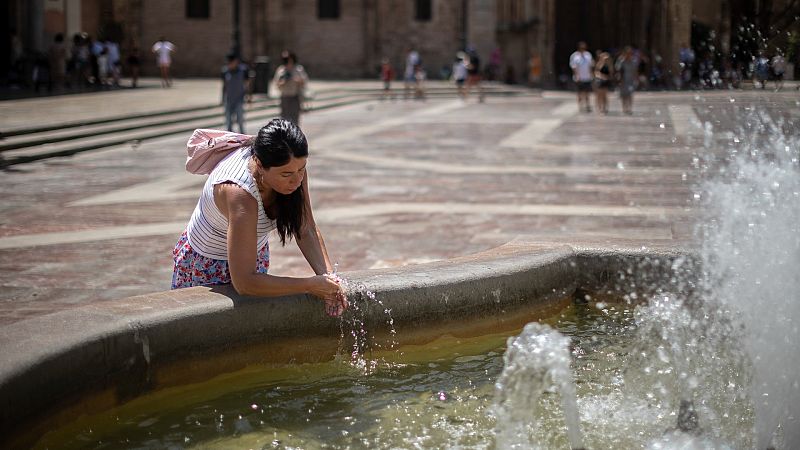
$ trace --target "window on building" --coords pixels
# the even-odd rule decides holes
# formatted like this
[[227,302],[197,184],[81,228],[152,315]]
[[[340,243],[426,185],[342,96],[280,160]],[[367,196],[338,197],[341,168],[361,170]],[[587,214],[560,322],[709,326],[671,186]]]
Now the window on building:
[[318,0],[318,19],[338,19],[340,16],[340,0]]
[[415,0],[415,19],[419,21],[430,21],[432,18],[432,0]]
[[186,0],[186,17],[196,19],[208,19],[210,16],[210,0]]

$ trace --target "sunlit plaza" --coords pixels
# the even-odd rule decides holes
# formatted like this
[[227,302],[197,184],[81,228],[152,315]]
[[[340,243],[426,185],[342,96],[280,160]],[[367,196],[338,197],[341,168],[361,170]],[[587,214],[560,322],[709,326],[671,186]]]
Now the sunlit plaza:
[[[715,15],[701,6],[670,26],[686,31],[698,61],[686,76],[677,36],[670,42],[636,28],[626,36],[637,42],[592,43],[593,27],[581,36],[549,2],[463,1],[475,15],[492,13],[491,38],[468,47],[470,21],[459,2],[414,2],[412,23],[440,20],[453,13],[455,29],[439,29],[454,58],[480,51],[485,68],[497,47],[504,61],[465,94],[439,60],[445,57],[420,42],[421,61],[430,64],[423,84],[403,82],[406,46],[388,42],[377,20],[391,13],[367,1],[362,22],[379,43],[367,50],[355,74],[339,74],[310,51],[299,60],[309,71],[298,125],[308,140],[307,178],[314,219],[351,304],[341,317],[327,317],[312,293],[273,297],[243,295],[230,284],[170,290],[175,244],[193,213],[208,176],[186,172],[187,142],[194,129],[226,128],[221,77],[183,66],[166,85],[153,66],[149,43],[136,89],[126,67],[116,85],[59,86],[53,93],[24,83],[3,85],[0,103],[0,387],[6,445],[13,448],[795,448],[800,445],[798,369],[800,302],[796,273],[800,265],[800,84],[794,78],[798,31],[793,2],[774,2],[770,15],[786,36],[763,40],[763,52],[787,57],[786,76],[758,76],[756,63],[726,76],[721,55],[714,70],[698,70],[708,42],[743,44],[742,33],[699,20]],[[296,16],[306,10],[349,18],[351,2],[299,2],[279,15],[273,2],[242,1],[241,57],[253,63],[250,78],[270,85],[253,89],[244,105],[245,133],[253,135],[282,113],[275,50],[293,43],[272,41],[278,23],[299,25]],[[645,42],[654,53],[675,43],[674,54],[662,53],[664,77],[652,78],[653,61],[639,72],[630,114],[623,110],[621,78],[608,89],[606,112],[597,103],[599,84],[593,79],[587,105],[578,98],[580,71],[569,72],[570,55],[584,38],[593,52]],[[269,275],[299,279],[316,275],[306,254],[291,240],[284,247],[274,232],[269,237]],[[230,11],[212,2],[186,2],[186,11],[231,24]],[[82,2],[83,12],[108,8],[129,18],[136,8],[125,2]],[[393,48],[394,75],[387,91],[380,77],[380,51]],[[730,13],[749,11],[747,2],[721,1],[723,23],[741,25]],[[534,48],[545,56],[541,78],[530,78],[529,57]],[[682,2],[653,1],[632,12],[644,17]],[[189,38],[173,33],[175,68],[181,63],[181,39],[195,53]],[[75,11],[68,0],[60,10],[47,2],[34,12],[62,11],[66,21]],[[221,68],[232,37],[226,28],[217,63]],[[568,11],[602,10],[592,2],[573,2]],[[537,26],[571,42],[553,44]],[[255,57],[258,50],[270,55],[257,70]],[[273,28],[257,31],[257,20],[266,20]],[[296,46],[330,45],[298,40]],[[151,38],[145,22],[138,34]]]

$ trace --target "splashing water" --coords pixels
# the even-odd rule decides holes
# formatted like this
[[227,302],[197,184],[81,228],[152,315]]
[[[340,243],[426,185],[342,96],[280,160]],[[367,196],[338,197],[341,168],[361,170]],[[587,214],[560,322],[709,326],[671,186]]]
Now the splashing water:
[[528,428],[534,428],[535,412],[542,393],[552,390],[554,384],[561,396],[561,402],[564,412],[570,446],[575,449],[583,447],[578,412],[574,380],[570,365],[570,339],[546,325],[535,322],[526,325],[520,335],[508,339],[507,349],[504,355],[504,369],[496,384],[494,410],[497,417],[496,448],[529,448],[534,445],[530,438]]
[[733,325],[745,331],[742,340],[745,353],[752,365],[752,380],[749,391],[755,414],[755,449],[766,449],[778,430],[783,432],[783,448],[800,448],[800,304],[800,277],[800,171],[797,166],[800,141],[796,126],[771,119],[765,112],[754,110],[745,119],[746,128],[736,132],[732,151],[736,156],[714,177],[702,186],[705,196],[701,205],[706,215],[697,232],[702,241],[701,258],[705,272],[704,295],[710,303],[729,313]]
[[[714,441],[713,448],[800,448],[800,297],[800,281],[797,276],[800,271],[800,171],[798,165],[799,138],[796,126],[772,118],[764,109],[746,107],[735,112],[734,122],[743,125],[735,131],[715,130],[709,122],[700,125],[704,132],[703,149],[693,160],[705,177],[695,193],[696,207],[701,213],[695,236],[700,245],[700,263],[702,270],[694,297],[665,293],[636,310],[637,342],[626,378],[628,387],[635,386],[642,390],[631,395],[647,399],[659,409],[675,412],[681,402],[691,402],[696,408],[700,423],[695,436],[668,437],[672,430],[650,444],[650,448],[676,448],[693,443],[698,449]],[[701,445],[691,439],[705,439]]]
[[[648,303],[635,308],[635,333],[622,374],[607,393],[582,386],[579,404],[586,423],[617,423],[619,433],[631,432],[645,438],[637,444],[652,449],[698,448],[800,449],[800,277],[800,127],[771,118],[765,111],[746,107],[737,111],[733,121],[744,126],[734,131],[716,130],[709,122],[698,124],[703,131],[702,148],[692,162],[705,179],[694,193],[695,209],[700,212],[695,237],[699,245],[699,265],[685,263],[681,257],[672,266],[674,284],[647,296]],[[504,370],[497,384],[495,404],[498,448],[522,448],[540,445],[532,440],[536,412],[545,402],[548,385],[559,380],[552,367],[557,367],[571,379],[568,362],[553,366],[559,341],[544,329],[528,327],[518,339],[509,342]],[[606,440],[604,428],[588,426],[590,442]],[[633,290],[625,301],[636,303]],[[636,422],[645,416],[652,426]],[[626,273],[620,274],[621,283],[627,283]],[[627,284],[628,289],[646,288]]]
[[[693,298],[683,298],[679,295],[665,293],[650,299],[648,304],[637,308],[635,312],[636,334],[628,367],[625,373],[625,394],[630,398],[645,399],[653,409],[670,418],[668,428],[650,440],[647,448],[671,449],[680,448],[752,448],[752,434],[742,424],[752,424],[752,409],[748,403],[749,366],[736,344],[741,341],[741,330],[733,326],[726,314],[715,305]],[[682,418],[681,408],[697,413],[689,427]]]
[[[372,350],[382,348],[392,349],[398,346],[394,324],[394,320],[391,314],[391,309],[386,307],[367,286],[362,283],[354,283],[337,273],[338,263],[334,263],[334,271],[331,274],[347,291],[350,302],[349,314],[343,316],[340,322],[340,338],[343,342],[345,335],[349,335],[352,340],[352,346],[349,352],[349,364],[363,374],[368,374],[374,372],[381,361],[374,358],[367,358],[366,354]],[[370,336],[367,321],[367,313],[373,305],[378,305],[386,316],[386,323],[389,328],[389,340],[385,345],[381,345],[374,335]]]

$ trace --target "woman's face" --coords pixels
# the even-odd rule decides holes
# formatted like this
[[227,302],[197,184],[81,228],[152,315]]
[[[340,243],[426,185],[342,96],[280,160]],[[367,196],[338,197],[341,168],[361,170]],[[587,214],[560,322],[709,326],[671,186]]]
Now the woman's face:
[[286,195],[290,194],[296,190],[302,183],[305,176],[306,169],[307,157],[301,157],[299,158],[291,157],[288,163],[282,166],[271,167],[266,169],[261,168],[264,182],[272,189],[276,192]]

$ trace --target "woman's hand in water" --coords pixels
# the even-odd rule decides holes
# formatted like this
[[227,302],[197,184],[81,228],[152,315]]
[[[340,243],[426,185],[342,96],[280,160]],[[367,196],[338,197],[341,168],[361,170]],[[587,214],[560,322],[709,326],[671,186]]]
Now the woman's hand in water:
[[313,285],[310,293],[318,297],[324,301],[326,313],[335,317],[341,315],[344,310],[349,306],[343,289],[340,282],[339,278],[331,274],[312,276]]

